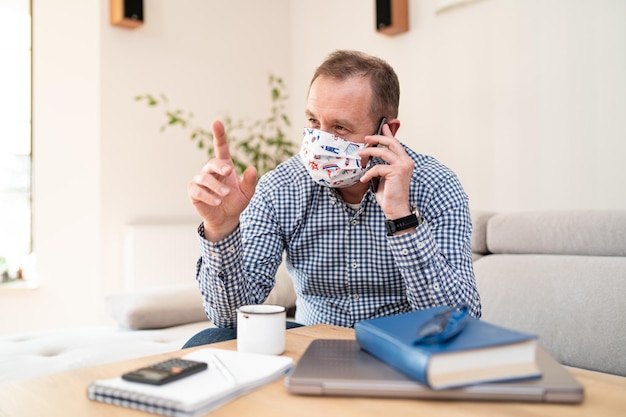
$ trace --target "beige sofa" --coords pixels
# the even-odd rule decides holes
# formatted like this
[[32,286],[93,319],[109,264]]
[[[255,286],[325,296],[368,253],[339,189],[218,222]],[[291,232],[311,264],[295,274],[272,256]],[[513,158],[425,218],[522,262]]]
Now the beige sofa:
[[554,211],[548,212],[504,213],[477,213],[473,218],[474,227],[473,248],[475,255],[474,269],[482,302],[484,320],[540,335],[540,342],[563,363],[577,367],[626,376],[626,211]]
[[[39,376],[94,365],[177,350],[194,334],[213,325],[205,316],[198,288],[192,276],[189,284],[161,286],[130,290],[110,295],[106,300],[107,312],[116,320],[117,326],[70,328],[24,333],[0,337],[0,383]],[[285,269],[282,265],[277,275],[278,283],[266,302],[295,307],[295,294]]]
[[[626,376],[626,266],[626,211],[564,211],[559,212],[493,213],[482,212],[473,214],[474,232],[473,238],[474,264],[477,283],[482,299],[484,320],[540,335],[540,342],[564,364]],[[118,322],[116,327],[68,329],[0,337],[0,382],[39,375],[178,349],[195,333],[211,325],[204,315],[200,295],[195,283],[127,291],[112,295],[107,300],[108,311]],[[277,276],[278,284],[267,302],[291,306],[295,304],[295,295],[285,270],[281,267]]]

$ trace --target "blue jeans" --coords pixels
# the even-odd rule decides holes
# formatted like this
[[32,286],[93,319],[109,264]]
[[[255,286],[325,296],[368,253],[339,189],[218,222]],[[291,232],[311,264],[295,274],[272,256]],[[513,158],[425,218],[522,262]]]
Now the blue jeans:
[[[188,340],[182,348],[187,348],[207,344],[215,343],[229,340],[236,339],[237,333],[235,328],[207,328],[197,333]],[[301,327],[304,325],[294,322],[286,321],[286,329]]]

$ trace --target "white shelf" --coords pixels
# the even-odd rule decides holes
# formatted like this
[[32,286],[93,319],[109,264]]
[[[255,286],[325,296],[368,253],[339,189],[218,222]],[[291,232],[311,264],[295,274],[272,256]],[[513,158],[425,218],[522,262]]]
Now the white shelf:
[[13,280],[6,282],[0,283],[0,291],[5,290],[34,289],[38,288],[37,283],[30,281],[21,279],[23,280]]

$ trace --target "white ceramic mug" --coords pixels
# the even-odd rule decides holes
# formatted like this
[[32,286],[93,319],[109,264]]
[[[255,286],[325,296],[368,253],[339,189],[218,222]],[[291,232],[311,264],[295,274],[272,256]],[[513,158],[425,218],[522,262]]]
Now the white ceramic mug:
[[278,305],[260,304],[262,305],[250,305],[242,306],[237,309],[237,347],[238,351],[256,353],[278,355],[283,353],[285,349],[286,317],[286,308]]

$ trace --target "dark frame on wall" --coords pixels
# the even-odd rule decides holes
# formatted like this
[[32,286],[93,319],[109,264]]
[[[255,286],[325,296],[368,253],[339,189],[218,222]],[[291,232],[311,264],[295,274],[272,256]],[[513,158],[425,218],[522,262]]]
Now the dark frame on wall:
[[409,28],[408,19],[408,0],[376,0],[376,30],[380,33],[388,35],[395,35],[408,32]]
[[117,26],[134,29],[141,26],[144,21],[144,13],[143,0],[110,0],[110,21],[113,26]]

